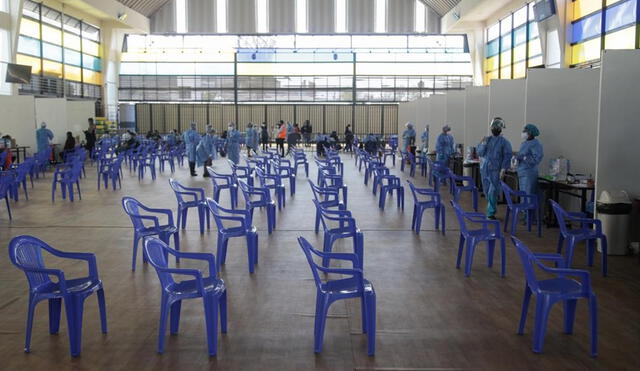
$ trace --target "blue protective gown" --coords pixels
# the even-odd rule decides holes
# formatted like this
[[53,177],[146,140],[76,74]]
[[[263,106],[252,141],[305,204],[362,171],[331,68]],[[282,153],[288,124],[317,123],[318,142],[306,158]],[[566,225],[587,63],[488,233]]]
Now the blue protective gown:
[[415,130],[412,128],[408,128],[403,132],[402,136],[403,142],[403,146],[402,150],[407,151],[409,150],[409,146],[415,144],[415,140],[416,134]]
[[46,128],[41,128],[37,130],[36,130],[37,152],[39,152],[46,151],[49,147],[50,140],[54,139],[54,135],[52,131]]
[[258,131],[254,128],[248,128],[246,132],[246,145],[250,148],[256,150],[258,149],[259,143],[259,135]]
[[424,149],[428,149],[429,135],[429,130],[425,130],[421,135],[421,141],[423,150]]
[[538,190],[538,166],[541,162],[543,157],[543,148],[539,140],[535,138],[531,140],[527,140],[522,143],[519,151],[516,157],[518,161],[517,171],[519,180],[519,189],[529,194],[537,194]]
[[228,132],[227,141],[227,148],[228,156],[229,160],[230,160],[236,164],[240,163],[239,162],[240,144],[242,137],[241,133],[238,130],[234,129]]
[[494,216],[497,209],[497,201],[501,190],[500,181],[500,170],[509,168],[512,155],[512,148],[510,142],[502,136],[490,136],[486,143],[484,141],[479,144],[477,148],[477,152],[481,159],[480,171],[482,180],[483,190],[488,201],[487,208],[487,216]]
[[455,144],[453,136],[445,133],[441,133],[437,138],[436,147],[436,161],[441,162],[448,166],[450,159],[455,152]]
[[171,133],[166,136],[166,143],[171,147],[175,146],[177,143],[177,139],[175,135],[176,134]]
[[196,148],[200,141],[200,135],[193,129],[189,129],[183,133],[183,140],[185,144],[186,148],[186,152],[189,160],[189,162],[196,162]]
[[217,150],[217,138],[215,135],[205,134],[201,139],[199,143],[196,148],[196,166],[200,167],[204,165],[209,158],[214,159],[216,158]]

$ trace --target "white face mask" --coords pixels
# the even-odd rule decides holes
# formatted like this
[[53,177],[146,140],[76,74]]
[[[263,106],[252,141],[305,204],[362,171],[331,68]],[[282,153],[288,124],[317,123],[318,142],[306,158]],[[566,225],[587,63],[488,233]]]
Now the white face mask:
[[526,132],[522,132],[521,134],[521,138],[524,139],[528,139],[528,133]]

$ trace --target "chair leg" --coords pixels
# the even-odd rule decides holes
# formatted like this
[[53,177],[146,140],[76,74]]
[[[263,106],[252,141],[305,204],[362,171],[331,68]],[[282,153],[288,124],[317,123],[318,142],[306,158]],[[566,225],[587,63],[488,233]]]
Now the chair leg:
[[[72,358],[80,355],[81,349],[82,326],[83,318],[83,298],[73,295],[68,295],[65,299],[65,308],[67,311],[67,317],[69,333],[69,338]],[[73,307],[71,312],[68,311],[68,307]],[[68,301],[70,305],[66,305]],[[72,316],[68,315],[72,312]]]
[[602,274],[603,276],[607,276],[608,266],[608,247],[607,240],[606,236],[603,235],[599,238],[601,238],[601,245],[602,253],[601,262],[602,268],[601,266]]
[[[139,238],[137,234],[137,233],[134,232],[133,246],[132,267],[132,271],[135,271],[137,255],[137,253]],[[144,255],[144,248],[143,250],[143,257]],[[146,256],[144,260],[146,263]]]
[[218,300],[220,315],[220,322],[221,332],[223,333],[227,333],[227,296],[226,291],[224,291]]
[[590,319],[591,341],[591,356],[594,357],[598,355],[597,348],[597,343],[598,339],[597,335],[598,331],[597,332],[598,327],[597,316],[597,300],[595,295],[591,294],[589,298],[589,313]]
[[373,356],[375,353],[375,347],[376,325],[376,298],[375,293],[372,292],[371,295],[366,295],[365,304],[366,302],[367,321],[368,319],[367,329],[368,351],[368,356]]
[[490,240],[488,241],[487,242],[488,246],[487,259],[487,267],[489,267],[491,268],[493,264],[493,259],[495,248],[495,240]]
[[536,353],[541,353],[543,347],[548,317],[551,305],[552,304],[547,296],[542,295],[538,295],[536,299],[536,306],[535,325],[533,339],[533,351]]
[[440,208],[441,221],[442,229],[442,235],[444,236],[446,232],[446,216],[444,204],[443,206],[441,203]]
[[164,343],[166,323],[170,305],[167,298],[163,294],[161,301],[161,308],[158,338],[158,343],[157,352],[161,354],[164,350]]
[[459,269],[460,267],[461,260],[464,249],[465,243],[465,238],[461,233],[459,243],[457,256],[456,263],[456,268]]
[[509,207],[507,207],[505,217],[504,228],[504,232],[508,231],[507,230],[508,225],[510,220],[510,215],[511,211]]
[[320,353],[322,349],[323,338],[326,322],[326,318],[328,310],[330,304],[326,297],[318,295],[316,309],[316,319],[314,335],[314,353]]
[[526,283],[525,284],[525,289],[522,306],[520,322],[519,323],[518,330],[517,334],[521,335],[524,333],[524,329],[526,322],[529,304],[532,293],[530,289]]
[[50,334],[57,334],[59,330],[60,321],[61,313],[61,305],[62,303],[60,298],[48,299],[49,311],[49,330]]
[[566,334],[573,334],[573,328],[575,317],[575,313],[577,300],[575,299],[563,300],[564,312],[564,330]]
[[477,190],[474,189],[472,192],[472,199],[474,211],[477,212],[478,210],[478,194]]
[[512,213],[511,220],[511,235],[515,236],[515,233],[517,228],[518,216],[520,212],[520,210],[518,209],[514,209]]
[[564,236],[561,234],[560,233],[557,247],[557,252],[559,255],[562,251],[562,250],[564,243]]
[[465,262],[465,276],[469,277],[471,270],[476,241],[471,238],[469,238],[466,242],[467,248]]
[[506,273],[506,243],[504,238],[502,238],[500,242],[501,252],[501,277],[505,277]]
[[177,334],[179,330],[179,326],[181,307],[181,300],[179,300],[175,302],[170,306],[170,332],[173,336]]
[[591,239],[586,241],[587,251],[587,264],[590,268],[591,267],[593,266],[596,241],[593,239]]
[[218,233],[217,252],[216,256],[217,254],[218,269],[221,267],[219,266],[224,264],[226,260],[226,253],[228,242],[228,238],[224,237],[223,237],[221,233]]
[[201,236],[203,233],[204,235],[204,222],[205,224],[204,208],[199,205],[197,208],[198,215],[198,219],[200,231]]
[[28,354],[30,351],[30,343],[32,330],[34,311],[35,313],[35,305],[37,304],[31,295],[29,297],[28,308],[26,328],[25,342],[25,346],[24,351]]
[[104,288],[103,290],[102,288],[97,291],[97,297],[100,315],[101,325],[101,330],[103,334],[107,334],[107,325],[106,308],[106,304],[104,292]]

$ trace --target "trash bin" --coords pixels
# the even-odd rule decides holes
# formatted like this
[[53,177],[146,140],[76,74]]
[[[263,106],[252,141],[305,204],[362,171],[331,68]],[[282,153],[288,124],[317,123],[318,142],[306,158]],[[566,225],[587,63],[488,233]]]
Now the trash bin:
[[[626,191],[602,191],[596,205],[598,219],[601,219],[603,232],[607,238],[608,255],[627,255],[629,244],[629,229],[630,215],[632,208],[632,204]],[[601,246],[598,242],[598,251],[601,252]]]

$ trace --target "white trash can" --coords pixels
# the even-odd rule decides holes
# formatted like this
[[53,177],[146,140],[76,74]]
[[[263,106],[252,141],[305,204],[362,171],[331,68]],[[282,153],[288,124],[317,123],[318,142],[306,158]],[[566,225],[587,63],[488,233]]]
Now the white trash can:
[[[630,215],[632,208],[632,204],[626,191],[602,191],[596,205],[597,215],[602,223],[602,230],[607,239],[608,255],[627,255],[629,246],[629,231]],[[598,251],[602,253],[600,242],[598,242]]]

